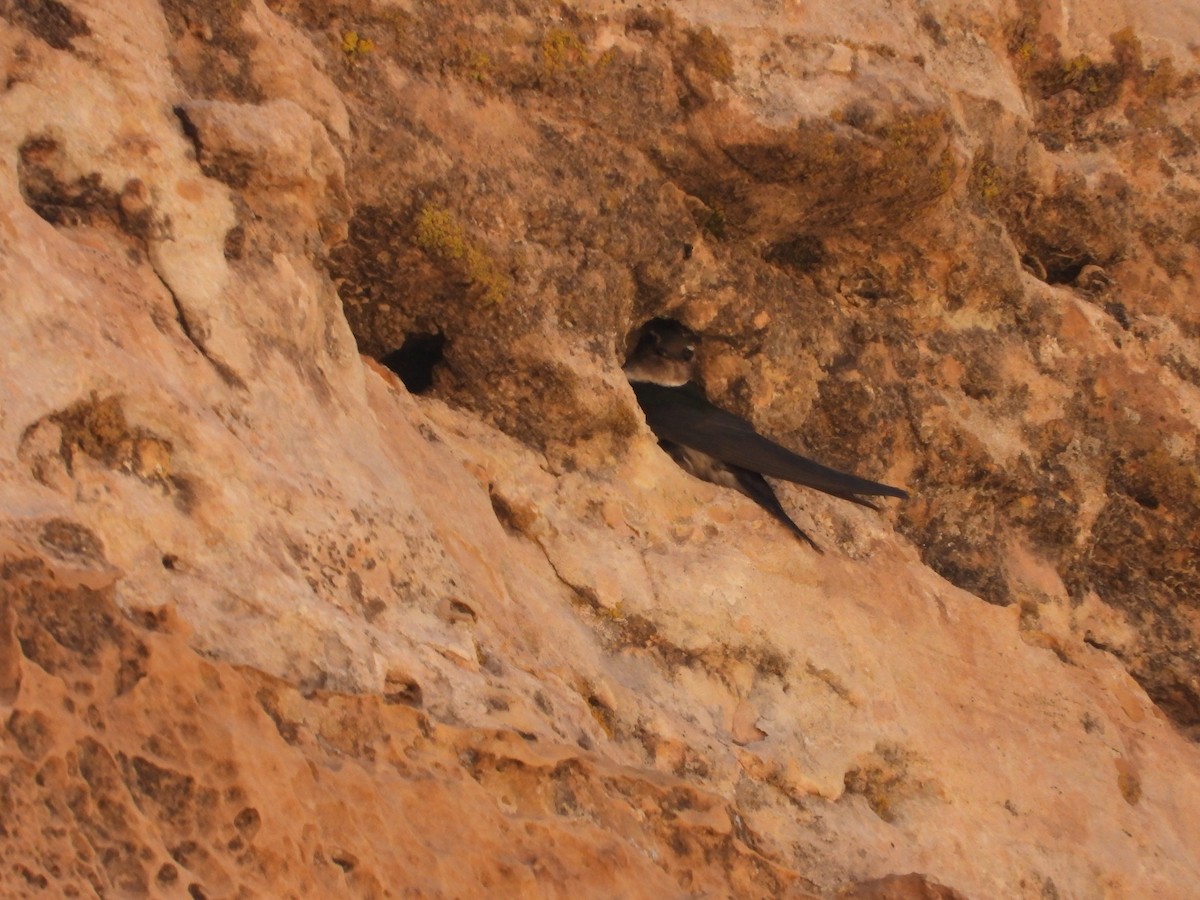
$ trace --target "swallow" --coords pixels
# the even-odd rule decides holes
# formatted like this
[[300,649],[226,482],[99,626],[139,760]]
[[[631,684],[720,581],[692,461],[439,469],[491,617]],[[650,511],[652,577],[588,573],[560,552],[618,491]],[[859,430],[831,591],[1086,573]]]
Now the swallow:
[[661,446],[685,471],[704,480],[740,491],[819,553],[823,550],[787,514],[766,477],[790,481],[872,509],[877,506],[857,495],[908,498],[905,490],[832,469],[793,452],[758,433],[748,421],[712,404],[694,380],[695,354],[701,336],[672,319],[656,318],[644,324],[623,368],[648,424]]

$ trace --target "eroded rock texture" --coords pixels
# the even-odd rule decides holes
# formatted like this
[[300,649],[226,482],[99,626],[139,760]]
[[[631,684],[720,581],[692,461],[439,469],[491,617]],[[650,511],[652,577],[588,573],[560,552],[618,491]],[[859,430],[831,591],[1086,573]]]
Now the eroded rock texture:
[[[1198,243],[1198,23],[1188,4],[632,4],[13,0],[0,6],[0,379],[0,881],[12,895],[315,896],[1188,897],[1200,875],[1200,568]],[[664,314],[706,334],[700,363],[707,392],[787,445],[915,494],[877,513],[785,485],[783,502],[829,552],[817,557],[742,497],[685,476],[654,444],[620,369],[631,330]]]

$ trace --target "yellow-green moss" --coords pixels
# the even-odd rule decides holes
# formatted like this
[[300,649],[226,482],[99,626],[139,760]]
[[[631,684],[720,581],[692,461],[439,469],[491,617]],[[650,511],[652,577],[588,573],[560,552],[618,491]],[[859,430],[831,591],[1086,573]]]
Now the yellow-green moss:
[[958,170],[953,153],[948,146],[943,149],[934,170],[934,187],[939,195],[947,193],[953,185]]
[[341,49],[350,59],[368,55],[376,49],[373,41],[361,35],[356,31],[351,30],[343,33]]
[[543,38],[541,44],[542,67],[546,74],[553,75],[576,70],[586,66],[588,60],[586,48],[578,35],[564,29],[551,29]]
[[499,303],[505,300],[512,286],[511,280],[503,270],[499,262],[469,238],[463,227],[449,211],[430,204],[422,208],[417,219],[414,238],[416,244],[427,253],[444,262],[454,264],[470,282],[484,300],[490,303]]
[[[946,128],[946,113],[943,108],[927,112],[899,116],[884,129],[882,136],[885,142],[884,166],[888,171],[901,178],[920,178],[929,168],[929,156],[931,149],[944,139]],[[946,147],[939,156],[931,172],[936,190],[943,192],[949,188],[955,170],[953,156]]]
[[972,163],[970,185],[982,200],[991,207],[1002,195],[1004,188],[1003,178],[999,170],[994,163],[990,153],[985,152],[976,155]]
[[617,622],[624,620],[626,617],[622,602],[618,601],[614,606],[606,609],[602,608],[602,614],[606,615],[611,620]]
[[1042,11],[1037,0],[1016,0],[1017,17],[1007,22],[1005,28],[1008,38],[1008,50],[1021,80],[1026,82],[1037,62]]
[[444,260],[453,260],[462,259],[466,253],[467,242],[463,230],[451,213],[432,205],[424,206],[418,216],[416,232],[416,242],[422,249]]
[[908,114],[900,115],[887,126],[884,132],[884,136],[890,146],[896,150],[907,150],[913,148],[927,148],[941,138],[945,131],[946,113],[944,109],[938,109],[917,114]]
[[602,53],[595,63],[596,70],[603,70],[612,65],[617,58],[618,54],[616,47],[611,47],[603,53]]
[[463,65],[463,69],[466,76],[481,83],[490,81],[493,67],[493,60],[490,54],[476,48],[468,49]]

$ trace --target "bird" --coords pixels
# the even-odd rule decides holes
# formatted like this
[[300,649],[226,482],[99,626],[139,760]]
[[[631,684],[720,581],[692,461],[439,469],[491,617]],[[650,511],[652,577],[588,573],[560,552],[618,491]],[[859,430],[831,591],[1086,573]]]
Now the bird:
[[623,368],[650,429],[663,449],[687,472],[706,481],[740,491],[819,553],[822,548],[789,517],[766,477],[790,481],[872,509],[879,508],[858,495],[909,498],[905,490],[832,469],[789,450],[757,432],[748,421],[711,403],[695,379],[695,354],[702,336],[672,318],[654,318],[641,326]]

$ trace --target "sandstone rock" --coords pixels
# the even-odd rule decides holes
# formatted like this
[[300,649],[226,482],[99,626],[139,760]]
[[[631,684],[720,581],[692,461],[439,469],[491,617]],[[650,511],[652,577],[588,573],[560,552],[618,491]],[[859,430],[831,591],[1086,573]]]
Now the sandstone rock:
[[[0,26],[0,298],[4,352],[0,359],[0,785],[4,882],[20,894],[425,895],[988,897],[1188,897],[1200,872],[1200,661],[1196,657],[1200,348],[1192,282],[1197,263],[1194,22],[1179,8],[1099,0],[1085,8],[943,4],[742,5],[486,4],[92,2],[11,3]],[[686,476],[655,445],[619,369],[631,329],[653,315],[675,315],[706,334],[699,363],[708,393],[803,453],[912,488],[914,499],[876,512],[784,485],[781,499],[829,552],[816,557],[740,496]],[[429,338],[419,397],[381,365],[414,334]]]

